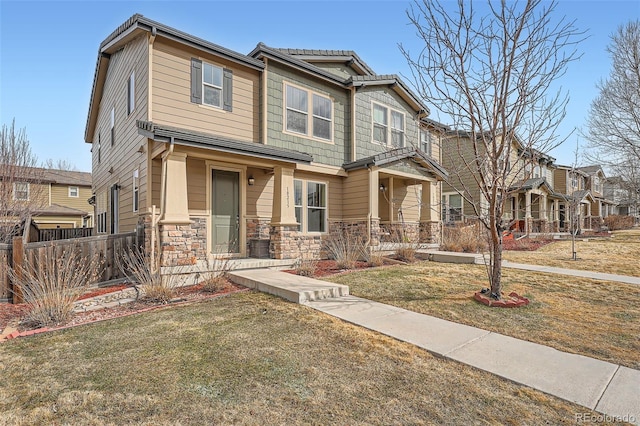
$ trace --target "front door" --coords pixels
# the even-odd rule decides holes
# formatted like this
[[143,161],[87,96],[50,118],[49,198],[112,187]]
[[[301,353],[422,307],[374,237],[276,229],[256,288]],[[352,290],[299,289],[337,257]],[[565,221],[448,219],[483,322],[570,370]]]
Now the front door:
[[239,173],[235,172],[218,170],[212,170],[212,216],[211,220],[212,226],[212,250],[214,254],[231,253],[239,253]]

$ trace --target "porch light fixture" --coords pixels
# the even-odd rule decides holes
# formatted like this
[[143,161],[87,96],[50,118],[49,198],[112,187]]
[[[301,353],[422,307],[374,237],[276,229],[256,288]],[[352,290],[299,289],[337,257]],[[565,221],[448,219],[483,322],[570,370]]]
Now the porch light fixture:
[[248,180],[248,184],[249,186],[253,186],[255,182],[255,180],[253,176],[249,176]]
[[385,188],[384,184],[381,183],[379,186],[379,190],[382,192],[384,192],[386,188]]

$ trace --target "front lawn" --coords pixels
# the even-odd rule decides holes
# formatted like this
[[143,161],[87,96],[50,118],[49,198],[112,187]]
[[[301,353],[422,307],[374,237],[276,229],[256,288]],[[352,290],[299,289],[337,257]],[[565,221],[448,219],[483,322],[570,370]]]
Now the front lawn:
[[485,266],[445,264],[425,261],[412,264],[351,273],[331,278],[332,282],[349,285],[351,294],[395,306],[545,345],[564,351],[583,355],[638,369],[640,363],[640,286],[503,268],[503,292],[508,293],[514,291],[530,299],[532,303],[525,307],[506,309],[485,307],[472,299],[474,292],[488,285]]
[[[175,307],[10,341],[0,345],[0,423],[9,424],[354,424],[573,424],[576,414],[589,410],[455,362],[435,357],[413,346],[343,322],[308,308],[266,295],[248,292],[187,306]],[[383,273],[399,274],[394,268]]]
[[577,261],[572,260],[571,241],[557,241],[530,252],[516,251],[504,251],[504,259],[518,263],[525,263],[574,269],[587,270],[608,273],[640,277],[640,229],[635,228],[631,230],[616,231],[611,238],[593,238],[585,241],[578,236],[576,244]]

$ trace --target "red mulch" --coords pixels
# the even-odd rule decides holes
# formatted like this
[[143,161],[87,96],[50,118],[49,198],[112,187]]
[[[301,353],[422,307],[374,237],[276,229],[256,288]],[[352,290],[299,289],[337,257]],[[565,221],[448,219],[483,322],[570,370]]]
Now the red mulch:
[[[337,267],[337,262],[334,260],[321,260],[317,262],[315,271],[313,275],[314,278],[320,278],[334,275],[346,272],[370,268],[371,266],[369,263],[360,261],[356,262],[355,268],[351,269],[341,269]],[[296,274],[296,270],[285,270],[286,273]]]
[[110,293],[128,288],[131,285],[127,284],[118,284],[111,286],[93,289],[85,293],[79,297],[79,300],[87,299],[90,298]]
[[[93,311],[78,313],[66,324],[59,324],[58,328],[75,326],[92,322],[120,317],[146,311],[165,306],[170,306],[176,303],[191,303],[206,300],[228,294],[247,290],[245,288],[228,281],[224,289],[220,291],[213,293],[202,290],[203,285],[201,284],[179,288],[173,303],[167,305],[141,300],[109,308],[105,308]],[[22,332],[34,328],[28,324],[20,323],[21,319],[25,316],[29,308],[27,304],[20,304],[16,305],[7,303],[0,303],[0,333],[9,323]],[[105,287],[103,294],[115,291],[114,288],[119,286]],[[129,286],[124,285],[125,288]]]

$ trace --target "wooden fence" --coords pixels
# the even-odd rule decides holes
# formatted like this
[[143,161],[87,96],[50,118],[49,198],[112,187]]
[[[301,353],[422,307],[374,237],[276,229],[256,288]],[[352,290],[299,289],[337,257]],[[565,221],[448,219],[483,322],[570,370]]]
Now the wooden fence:
[[[27,264],[34,265],[37,269],[40,265],[44,265],[48,256],[59,257],[64,250],[71,250],[78,251],[84,257],[90,259],[96,256],[101,260],[102,270],[98,280],[102,282],[125,277],[119,269],[118,261],[125,251],[140,245],[140,241],[136,232],[119,234],[39,242],[23,243],[23,237],[15,237],[13,247],[4,250],[0,245],[0,292],[4,287],[7,294],[6,299],[11,298],[11,289],[8,277],[3,277],[3,273],[11,263],[14,268]],[[4,260],[3,253],[7,253]],[[3,293],[0,293],[0,299]]]
[[43,241],[62,240],[64,239],[81,238],[93,236],[92,235],[93,228],[88,228],[67,228],[45,229],[38,229],[38,241],[42,242]]
[[8,274],[8,268],[11,264],[12,254],[12,246],[8,244],[0,244],[0,302],[7,302],[10,298],[10,284]]

